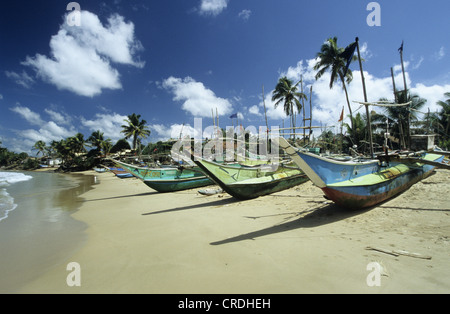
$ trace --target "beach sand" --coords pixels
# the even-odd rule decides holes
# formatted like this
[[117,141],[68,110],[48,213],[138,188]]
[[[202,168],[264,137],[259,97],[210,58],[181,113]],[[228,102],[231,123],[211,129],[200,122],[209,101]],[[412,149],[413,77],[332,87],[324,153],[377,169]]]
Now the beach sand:
[[[108,173],[84,172],[96,176],[99,183],[82,195],[84,201],[73,217],[87,224],[87,241],[80,249],[34,281],[27,283],[20,292],[25,293],[141,293],[164,294],[233,294],[360,293],[450,293],[450,171],[438,170],[434,175],[416,184],[399,196],[374,208],[358,211],[342,209],[323,198],[322,192],[309,181],[294,188],[248,201],[238,201],[226,194],[207,196],[200,195],[197,189],[172,193],[158,193],[150,189],[137,179],[119,179]],[[65,268],[71,261],[80,264],[80,286],[68,286],[66,279],[71,272]],[[421,254],[417,256],[397,255],[366,249],[369,247],[391,251],[399,250]],[[373,262],[380,266],[380,273],[374,273]]]

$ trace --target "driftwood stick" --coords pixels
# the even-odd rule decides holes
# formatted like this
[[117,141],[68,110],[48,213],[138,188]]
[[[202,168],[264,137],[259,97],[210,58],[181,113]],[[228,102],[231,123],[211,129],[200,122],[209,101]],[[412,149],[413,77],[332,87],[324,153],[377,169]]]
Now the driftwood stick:
[[396,250],[392,251],[381,248],[371,247],[370,246],[365,248],[368,250],[372,250],[395,256],[397,257],[401,255],[416,258],[431,260],[433,258],[430,256],[424,255],[417,253],[413,253],[402,250]]
[[366,250],[372,250],[380,252],[391,255],[396,256],[396,257],[400,255],[396,253],[395,252],[380,248],[372,247],[368,246],[370,247],[366,247]]
[[402,250],[395,250],[397,251],[393,251],[397,254],[411,257],[430,260],[433,258],[430,256],[428,256],[417,253],[413,253]]

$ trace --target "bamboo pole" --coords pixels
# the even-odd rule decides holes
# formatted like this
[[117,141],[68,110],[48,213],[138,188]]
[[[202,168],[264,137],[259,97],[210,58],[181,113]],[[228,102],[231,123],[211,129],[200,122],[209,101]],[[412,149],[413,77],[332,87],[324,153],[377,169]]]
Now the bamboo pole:
[[266,126],[267,130],[266,128],[266,134],[267,136],[266,135],[267,144],[268,146],[269,140],[269,130],[267,117],[265,101],[264,86],[263,84],[262,86],[262,92],[263,102],[265,118]]
[[[407,100],[407,88],[405,72],[404,68],[403,55],[403,42],[402,40],[402,44],[399,50],[400,54],[400,55],[402,70],[404,85],[404,90],[405,100]],[[408,120],[407,118],[408,123],[407,127],[408,137],[408,147],[406,148],[410,149],[411,145],[411,140],[410,121],[410,110],[408,110]]]
[[311,84],[310,91],[310,127],[308,139],[308,143],[310,143],[310,140],[312,132],[312,88],[313,88]]
[[[363,86],[364,100],[367,104],[367,95],[366,91],[365,82],[362,65],[360,54],[359,42],[359,38],[357,36],[355,40],[357,44],[357,49],[358,57],[360,68],[362,83]],[[373,146],[372,129],[370,119],[370,113],[369,115],[368,105],[365,105],[367,118],[367,125],[369,132],[370,153],[372,159],[374,156]]]

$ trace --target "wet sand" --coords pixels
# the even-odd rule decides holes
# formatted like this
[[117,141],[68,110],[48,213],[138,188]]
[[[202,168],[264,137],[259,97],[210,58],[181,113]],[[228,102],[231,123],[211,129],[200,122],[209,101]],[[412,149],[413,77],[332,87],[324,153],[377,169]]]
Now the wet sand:
[[[374,208],[356,211],[343,209],[324,199],[322,192],[309,181],[289,190],[247,201],[238,201],[226,194],[207,196],[199,195],[197,189],[172,193],[158,193],[150,189],[137,179],[119,179],[108,173],[84,172],[95,176],[100,183],[82,195],[84,201],[73,217],[87,224],[87,239],[81,248],[35,280],[28,282],[20,292],[25,293],[84,293],[225,294],[248,293],[254,294],[339,293],[450,293],[450,171],[438,170],[434,175],[416,184],[399,196]],[[68,286],[66,279],[71,272],[65,268],[70,261],[80,264],[80,286]],[[405,251],[416,255],[390,255],[392,251]],[[380,266],[380,278],[374,272],[373,263]],[[367,250],[369,246],[383,251]]]
[[23,172],[34,178],[6,187],[14,198],[14,202],[18,206],[9,213],[8,217],[0,222],[0,293],[16,293],[21,286],[38,277],[56,265],[83,245],[87,237],[85,232],[86,224],[71,217],[70,213],[74,212],[82,203],[78,196],[89,190],[92,184],[90,176],[46,173],[48,171],[40,171],[36,172]]

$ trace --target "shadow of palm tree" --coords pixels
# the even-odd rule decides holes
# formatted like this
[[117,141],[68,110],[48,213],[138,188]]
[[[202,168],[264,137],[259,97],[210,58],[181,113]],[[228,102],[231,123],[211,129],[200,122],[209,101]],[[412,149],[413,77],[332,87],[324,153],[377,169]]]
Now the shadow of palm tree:
[[[323,204],[323,202],[312,201],[309,203],[315,203],[317,204],[296,214],[295,217],[301,216],[299,218],[285,222],[259,230],[243,234],[230,238],[209,243],[212,245],[220,245],[235,242],[246,240],[255,240],[256,238],[302,228],[311,228],[332,223],[352,217],[363,213],[369,210],[351,210],[342,208],[332,203]],[[260,217],[246,217],[255,219]],[[321,203],[318,206],[317,203]]]

